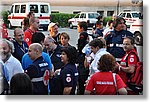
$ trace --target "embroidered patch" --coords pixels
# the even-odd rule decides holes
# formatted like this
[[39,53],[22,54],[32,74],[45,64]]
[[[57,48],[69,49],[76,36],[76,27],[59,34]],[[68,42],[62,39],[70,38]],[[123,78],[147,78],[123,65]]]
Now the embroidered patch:
[[29,38],[26,38],[26,42],[29,42]]
[[130,58],[130,62],[134,62],[134,58]]
[[49,74],[50,74],[48,70],[45,70],[45,72],[43,76],[43,82],[45,86],[47,86],[49,82]]
[[66,77],[66,81],[69,82],[71,82],[71,77]]

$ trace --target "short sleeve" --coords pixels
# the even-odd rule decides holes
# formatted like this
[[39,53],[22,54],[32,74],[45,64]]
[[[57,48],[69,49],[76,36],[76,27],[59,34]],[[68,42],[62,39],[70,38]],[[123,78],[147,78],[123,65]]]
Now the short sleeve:
[[[63,70],[63,73],[62,71],[61,76],[64,87],[72,87],[73,85],[73,76],[74,78],[73,73],[71,70],[65,70],[67,69]],[[69,68],[68,67],[68,69],[69,69]]]

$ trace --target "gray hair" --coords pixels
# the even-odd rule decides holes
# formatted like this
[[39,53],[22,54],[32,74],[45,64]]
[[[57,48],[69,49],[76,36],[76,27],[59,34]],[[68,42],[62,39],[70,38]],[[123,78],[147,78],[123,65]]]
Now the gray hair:
[[48,42],[54,42],[55,43],[56,42],[54,38],[50,36],[46,36],[45,39],[46,40],[48,40]]
[[15,50],[14,45],[11,41],[4,39],[0,39],[0,42],[6,42],[7,43],[9,48],[11,49],[11,53],[14,53],[14,48]]

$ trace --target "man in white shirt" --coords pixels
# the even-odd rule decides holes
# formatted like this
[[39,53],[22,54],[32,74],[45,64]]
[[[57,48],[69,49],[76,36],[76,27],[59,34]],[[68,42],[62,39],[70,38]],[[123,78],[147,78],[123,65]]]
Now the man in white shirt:
[[10,81],[13,75],[17,73],[24,73],[23,69],[22,68],[21,63],[18,61],[20,60],[18,60],[14,57],[13,57],[11,53],[15,50],[14,49],[12,42],[9,41],[5,39],[2,39],[0,42],[0,59],[2,60],[6,67],[8,71],[9,77],[9,81]]
[[102,38],[99,38],[92,40],[89,44],[90,47],[92,52],[90,55],[91,56],[86,57],[89,59],[88,57],[92,57],[90,58],[92,60],[88,63],[87,59],[85,59],[85,65],[89,65],[90,74],[89,72],[89,74],[90,76],[96,72],[100,71],[97,69],[97,64],[102,55],[107,54],[109,54],[109,52],[107,52],[105,47],[106,45],[106,43],[104,39]]

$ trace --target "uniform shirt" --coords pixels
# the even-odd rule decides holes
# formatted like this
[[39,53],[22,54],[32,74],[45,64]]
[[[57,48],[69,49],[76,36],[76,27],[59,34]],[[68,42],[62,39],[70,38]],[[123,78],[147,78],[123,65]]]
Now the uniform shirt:
[[63,63],[62,61],[61,63],[61,49],[62,47],[58,45],[56,49],[52,52],[51,50],[49,53],[50,58],[51,57],[52,64],[54,65],[54,71],[61,68],[64,64]]
[[117,86],[117,89],[125,88],[126,86],[118,74],[114,75],[116,76],[116,85],[115,87],[115,85],[112,72],[98,72],[94,74],[93,74],[90,79],[87,86],[86,85],[86,90],[90,91],[94,91],[93,90],[95,87],[96,94],[99,95],[115,95],[116,93],[116,86]]
[[28,45],[29,46],[30,46],[33,33],[36,33],[34,32],[29,28],[24,32],[24,40]]
[[9,59],[4,63],[8,71],[9,76],[8,74],[9,78],[9,82],[11,80],[12,76],[18,73],[24,73],[24,71],[21,65],[21,64],[18,59],[17,59],[11,55]]
[[28,52],[28,47],[27,43],[23,41],[21,46],[15,39],[12,41],[14,45],[15,50],[14,48],[14,53],[11,54],[21,62],[22,58],[23,55]]
[[[49,81],[48,83],[49,77],[49,72],[48,63],[44,61],[43,57],[42,56],[33,61],[33,63],[27,68],[26,72],[29,76],[33,84],[34,89],[33,90],[33,94],[44,95],[48,95],[48,85]],[[39,80],[36,80],[37,79]]]
[[133,34],[130,32],[126,30],[119,31],[113,30],[115,31],[111,31],[110,34],[109,34],[106,36],[105,37],[107,47],[107,51],[111,54],[116,58],[122,58],[124,56],[125,52],[122,47],[123,47],[122,43],[123,45],[123,39],[127,37],[128,36],[132,36],[133,38]]
[[[22,66],[25,71],[27,69],[29,65],[31,65],[33,61],[31,60],[27,52],[25,55],[24,53],[24,56],[22,58]],[[43,52],[42,51],[42,56],[44,60],[48,63],[49,69],[50,70],[52,70],[52,64],[51,59],[47,53]]]
[[100,37],[98,36],[103,37],[103,33],[104,29],[96,28],[95,33],[96,34],[98,34],[97,38],[98,37]]
[[56,88],[57,94],[58,94],[62,95],[63,93],[64,88],[67,87],[72,87],[70,94],[73,95],[75,94],[75,92],[77,84],[78,78],[78,74],[76,66],[73,64],[69,64],[71,63],[68,64],[61,68],[60,74],[57,76],[56,77],[54,80],[57,80],[56,86],[55,90]]
[[[136,51],[134,50],[136,49],[134,49],[130,50],[128,53],[127,51],[124,57],[123,57],[120,63],[120,65],[123,67],[121,68],[125,67],[129,67],[127,66],[131,65],[135,66],[137,63],[139,58],[137,58],[138,56]],[[122,79],[125,83],[126,84],[129,76],[132,74],[128,73],[128,75],[126,72],[120,71],[118,73]]]
[[90,75],[94,74],[95,72],[99,72],[99,70],[97,68],[98,64],[97,64],[102,55],[107,54],[109,54],[109,52],[107,52],[105,48],[101,48],[95,53],[97,54],[91,53],[91,55],[90,56],[94,59],[90,65],[89,70],[90,68]]
[[60,38],[59,40],[60,33],[58,33],[56,37],[52,37],[56,42],[54,43],[59,44],[60,42]]

